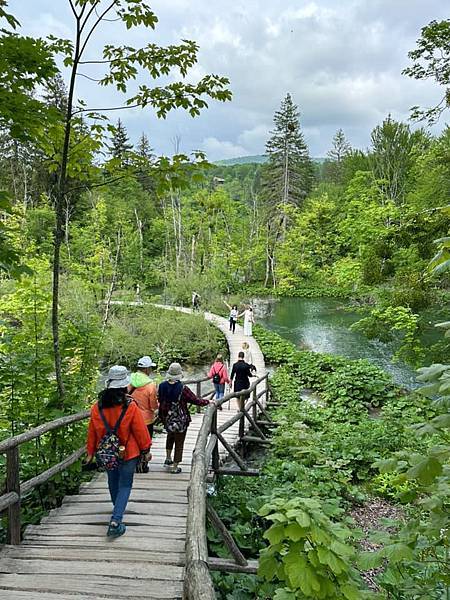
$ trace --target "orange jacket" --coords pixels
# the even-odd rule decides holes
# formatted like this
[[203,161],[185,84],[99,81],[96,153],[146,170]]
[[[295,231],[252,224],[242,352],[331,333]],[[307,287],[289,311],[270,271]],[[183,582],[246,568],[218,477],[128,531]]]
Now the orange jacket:
[[131,396],[135,401],[142,413],[146,425],[153,423],[156,418],[155,413],[158,408],[157,388],[154,383],[149,383],[141,387],[137,387],[131,392]]
[[[140,410],[136,403],[133,400],[129,405],[118,431],[118,435],[121,445],[125,445],[125,451],[124,460],[129,460],[140,455],[141,452],[149,449],[152,443],[152,441]],[[99,442],[106,433],[106,429],[100,415],[97,403],[92,406],[88,430],[87,445],[87,451],[88,455],[94,455],[98,447]],[[113,407],[103,409],[103,413],[111,429],[113,428],[119,418],[122,411],[122,406],[118,405]]]

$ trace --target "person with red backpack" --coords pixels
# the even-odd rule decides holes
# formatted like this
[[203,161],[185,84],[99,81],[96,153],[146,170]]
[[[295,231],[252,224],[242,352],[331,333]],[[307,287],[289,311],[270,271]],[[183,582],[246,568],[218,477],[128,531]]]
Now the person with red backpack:
[[88,430],[87,445],[87,462],[91,463],[95,458],[98,465],[107,471],[108,483],[113,509],[107,533],[111,537],[117,537],[125,534],[126,528],[122,521],[132,487],[135,469],[141,455],[144,455],[146,460],[151,460],[150,448],[152,441],[141,412],[138,406],[128,394],[127,389],[130,382],[126,367],[117,365],[110,368],[106,382],[106,387],[99,395],[98,402],[92,406]]
[[217,354],[215,361],[211,367],[208,374],[208,378],[212,379],[216,392],[215,399],[218,400],[224,397],[225,385],[226,383],[230,384],[227,368],[224,362],[222,354]]

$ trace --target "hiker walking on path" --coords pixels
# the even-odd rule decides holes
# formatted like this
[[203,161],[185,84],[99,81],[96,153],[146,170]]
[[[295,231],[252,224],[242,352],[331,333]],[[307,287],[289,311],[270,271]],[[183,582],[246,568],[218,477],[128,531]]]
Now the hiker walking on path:
[[244,353],[244,361],[248,364],[250,365],[252,371],[256,372],[256,368],[253,363],[253,358],[249,343],[245,341],[242,344],[241,349]]
[[[182,473],[179,464],[182,460],[184,443],[186,435],[187,429],[191,421],[188,404],[194,404],[200,406],[207,406],[210,400],[199,398],[186,386],[180,381],[183,377],[183,372],[179,363],[172,363],[167,371],[166,380],[160,384],[158,389],[159,407],[159,416],[167,432],[166,447],[166,456],[165,465],[171,467],[170,472],[174,474]],[[174,456],[172,460],[172,452],[175,446]]]
[[244,316],[244,335],[247,336],[252,336],[252,326],[254,323],[254,315],[253,310],[251,306],[248,306],[246,310],[242,313],[238,317]]
[[106,388],[100,393],[98,402],[92,406],[88,430],[87,447],[87,462],[92,462],[95,456],[97,463],[106,469],[108,479],[108,483],[113,509],[107,535],[113,537],[118,537],[125,533],[126,528],[122,521],[131,491],[135,469],[141,454],[144,454],[147,461],[151,460],[150,448],[152,441],[140,410],[137,405],[127,393],[128,386],[130,382],[126,367],[117,365],[110,368],[106,382]]
[[[150,377],[152,369],[156,365],[149,356],[142,356],[137,363],[137,371],[131,374],[128,392],[135,401],[142,413],[143,417],[151,438],[153,438],[154,423],[156,419],[158,408],[157,387]],[[142,459],[137,466],[137,472],[146,473],[149,471],[148,462]]]
[[232,382],[234,379],[234,392],[238,392],[250,388],[250,380],[249,378],[253,376],[251,365],[247,364],[244,359],[244,352],[240,351],[238,355],[238,361],[235,363],[233,365],[230,377]]
[[201,296],[196,292],[194,291],[192,294],[192,310],[196,312],[200,310],[200,300]]
[[230,384],[230,380],[228,374],[227,368],[224,362],[222,354],[218,354],[208,374],[208,378],[212,379],[216,391],[215,398],[217,400],[224,398],[225,384]]
[[235,333],[236,322],[237,322],[239,312],[238,309],[237,305],[230,305],[224,300],[225,305],[229,308],[230,312],[229,315],[229,330],[233,333]]

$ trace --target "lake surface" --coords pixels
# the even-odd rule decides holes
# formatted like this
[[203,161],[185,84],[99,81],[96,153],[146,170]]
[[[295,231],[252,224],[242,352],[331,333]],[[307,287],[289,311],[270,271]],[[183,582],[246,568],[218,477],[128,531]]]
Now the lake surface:
[[267,301],[262,299],[255,301],[255,312],[258,322],[270,329],[275,331],[298,346],[317,352],[343,355],[351,359],[366,359],[389,373],[397,384],[410,388],[416,386],[414,370],[409,365],[392,361],[393,347],[377,340],[368,340],[363,334],[349,330],[351,325],[362,318],[361,313],[345,310],[345,302],[341,300],[327,299],[281,298]]

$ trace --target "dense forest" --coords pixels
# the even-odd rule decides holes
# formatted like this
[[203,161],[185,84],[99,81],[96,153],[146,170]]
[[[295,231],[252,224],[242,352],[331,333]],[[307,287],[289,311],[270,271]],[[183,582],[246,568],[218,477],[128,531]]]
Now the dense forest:
[[[392,501],[404,502],[405,523],[396,540],[382,540],[390,550],[361,558],[361,569],[378,568],[391,561],[382,586],[389,598],[449,598],[448,465],[449,335],[433,349],[434,366],[424,368],[426,351],[419,338],[422,309],[438,306],[444,311],[450,295],[450,127],[433,136],[428,126],[440,120],[449,104],[450,21],[433,22],[424,28],[404,75],[445,87],[442,104],[430,109],[413,108],[413,122],[399,122],[389,114],[371,131],[369,148],[352,148],[341,128],[337,130],[324,161],[313,160],[303,134],[301,109],[288,91],[280,89],[280,102],[266,146],[266,162],[230,165],[211,164],[203,153],[179,154],[175,138],[173,156],[157,156],[142,118],[142,135],[134,145],[122,120],[109,111],[136,107],[153,110],[162,119],[172,110],[185,110],[195,117],[208,107],[207,102],[232,100],[227,77],[206,74],[198,83],[187,83],[184,77],[197,62],[198,44],[185,39],[176,46],[135,48],[107,45],[99,56],[91,57],[90,39],[106,17],[92,12],[92,0],[77,0],[73,39],[35,38],[20,35],[20,24],[0,1],[0,17],[4,26],[0,40],[0,377],[0,438],[5,438],[56,417],[85,407],[95,396],[100,371],[111,361],[132,366],[144,347],[163,370],[173,359],[203,365],[225,346],[221,335],[199,316],[169,315],[148,305],[132,309],[114,304],[114,300],[163,300],[188,305],[194,289],[201,295],[202,307],[224,312],[223,296],[242,302],[254,296],[336,297],[348,299],[363,312],[357,328],[368,336],[384,340],[397,335],[400,357],[421,368],[427,401],[415,394],[407,407],[404,390],[393,389],[386,376],[366,365],[352,367],[338,359],[306,356],[259,331],[267,359],[281,367],[274,378],[274,390],[290,400],[276,436],[274,464],[264,481],[276,491],[300,498],[292,510],[319,510],[321,506],[304,501],[311,495],[325,501],[324,516],[317,516],[339,557],[300,558],[301,568],[321,565],[321,592],[300,583],[297,589],[280,566],[284,555],[265,549],[261,597],[251,587],[231,596],[235,580],[218,582],[225,598],[269,597],[285,600],[300,598],[363,598],[353,589],[354,571],[350,535],[334,528],[352,502],[362,501],[361,483]],[[28,446],[22,462],[25,477],[46,468],[82,439],[85,429],[76,425],[68,433],[44,436],[40,444]],[[110,87],[123,96],[119,107],[91,108],[77,93],[76,81],[91,61],[105,65],[104,75],[91,77],[98,86]],[[116,14],[125,31],[133,27],[156,28],[157,17],[143,0],[123,0]],[[379,423],[380,437],[362,457],[356,455],[372,426],[362,408],[384,406],[387,416]],[[58,496],[53,483],[32,496],[27,521],[36,521]],[[328,398],[331,406],[316,413],[298,402],[298,388],[311,385]],[[243,542],[255,537],[250,556],[264,547],[262,519],[283,509],[272,499]],[[291,449],[286,420],[298,423],[301,439],[316,448],[306,460],[298,445]],[[76,487],[80,477],[78,466],[59,480],[59,494]],[[320,455],[327,477],[308,471],[315,455],[335,452],[332,466]],[[411,442],[410,425],[429,436],[428,441]],[[330,449],[334,437],[349,441],[346,449]],[[274,547],[285,539],[273,531],[265,536]],[[144,72],[150,83],[134,87],[138,72]],[[294,474],[290,480],[281,475],[283,459]],[[375,459],[384,471],[374,483]],[[339,477],[333,490],[324,479]],[[345,400],[332,394],[341,385]],[[246,508],[234,517],[249,520]],[[178,80],[160,84],[169,73]],[[279,343],[284,357],[273,354]],[[294,480],[308,478],[301,488]],[[404,455],[391,458],[397,448]]]

